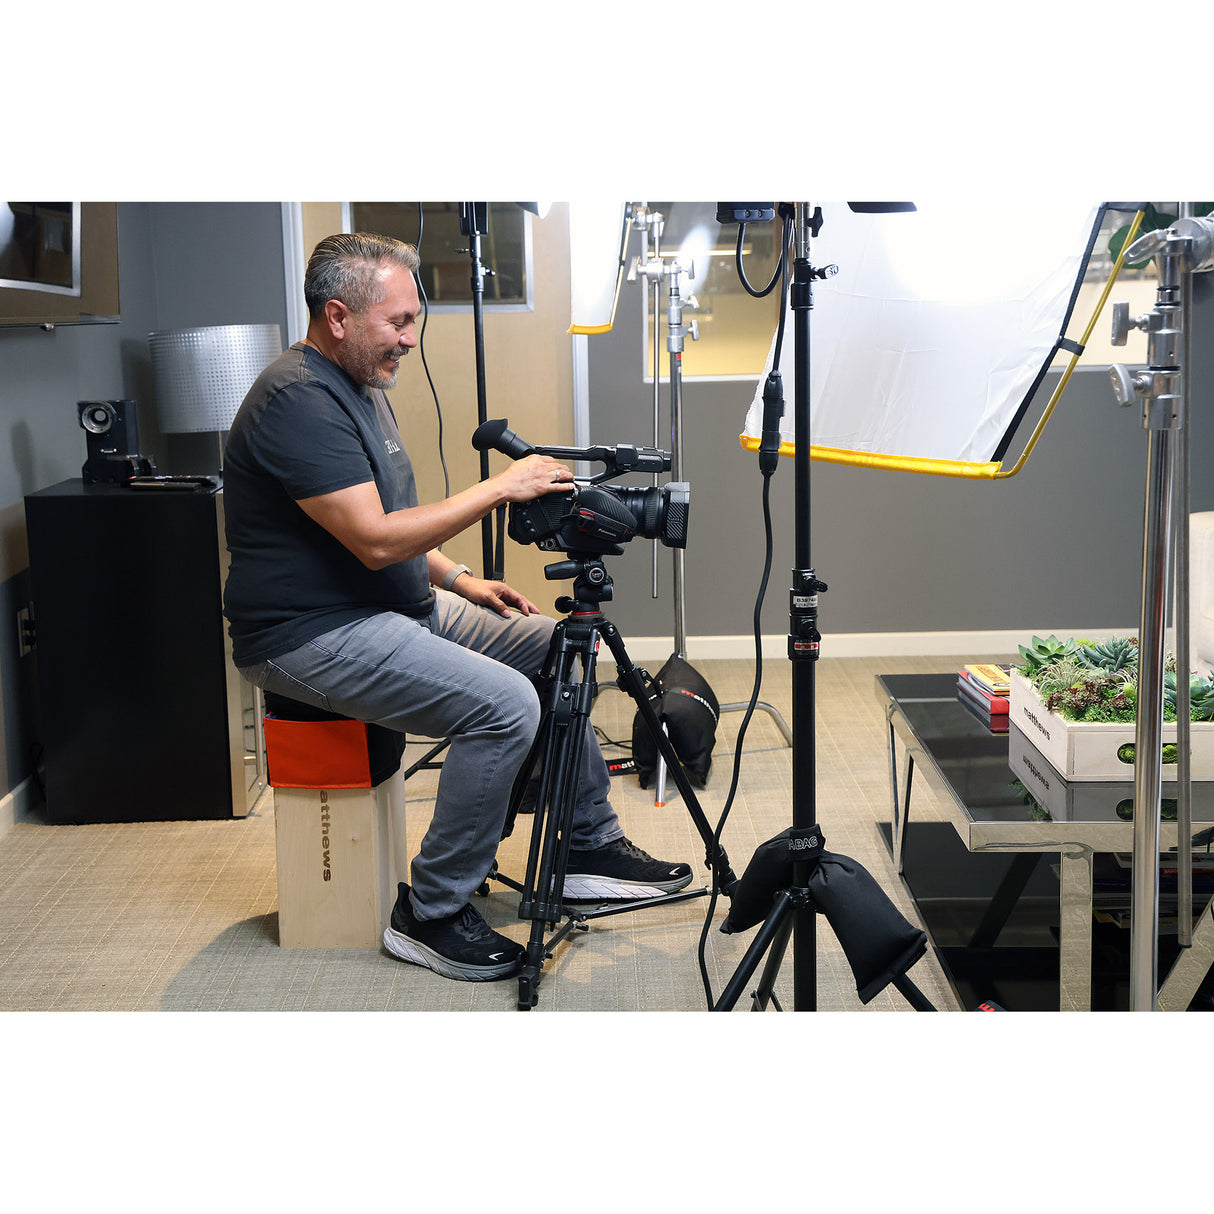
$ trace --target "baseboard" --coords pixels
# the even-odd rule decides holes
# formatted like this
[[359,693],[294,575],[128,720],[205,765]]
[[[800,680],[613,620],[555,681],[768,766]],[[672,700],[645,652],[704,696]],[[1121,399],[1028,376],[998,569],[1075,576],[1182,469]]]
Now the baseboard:
[[0,800],[0,837],[4,836],[12,827],[29,816],[38,803],[33,777],[28,777]]
[[[1033,635],[1066,637],[1081,636],[1095,640],[1136,633],[1136,626],[1123,629],[1045,628],[960,632],[848,633],[823,636],[819,653],[822,658],[921,656],[984,657],[1016,654],[1021,644],[1028,644]],[[754,637],[749,635],[689,636],[686,643],[688,660],[741,659],[754,658]],[[674,650],[671,637],[625,637],[628,651],[633,660],[639,662],[663,661]],[[765,660],[787,656],[786,636],[763,635],[762,652]]]

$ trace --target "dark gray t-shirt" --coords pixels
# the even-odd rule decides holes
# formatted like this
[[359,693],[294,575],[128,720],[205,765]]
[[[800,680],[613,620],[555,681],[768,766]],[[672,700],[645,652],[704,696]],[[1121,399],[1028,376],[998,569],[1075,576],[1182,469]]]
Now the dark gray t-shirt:
[[434,602],[424,554],[373,572],[302,511],[296,501],[374,480],[386,513],[418,504],[414,474],[384,392],[360,386],[317,351],[298,342],[265,370],[250,389],[233,423],[226,446],[223,493],[227,543],[232,558],[224,599],[236,666],[245,666],[290,651],[332,628],[387,610],[421,617],[429,612]]

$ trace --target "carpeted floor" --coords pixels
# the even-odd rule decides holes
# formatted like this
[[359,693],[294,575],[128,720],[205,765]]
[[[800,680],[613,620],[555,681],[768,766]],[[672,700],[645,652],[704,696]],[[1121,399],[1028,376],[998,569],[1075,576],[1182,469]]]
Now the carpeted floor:
[[[273,793],[245,820],[50,827],[35,820],[18,823],[5,838],[5,864],[0,875],[0,1011],[515,1011],[517,982],[459,983],[396,960],[380,949],[285,949],[278,946]],[[829,848],[863,863],[912,922],[916,914],[891,864],[877,825],[889,819],[890,798],[884,718],[874,690],[875,674],[894,671],[923,672],[950,668],[950,659],[825,659],[816,666],[816,814]],[[709,900],[697,899],[594,921],[558,947],[541,981],[537,1011],[703,1011],[708,1005],[698,955]],[[760,711],[749,721],[737,794],[722,839],[737,874],[742,872],[756,846],[791,824],[791,751],[772,716]],[[703,842],[675,789],[662,810],[631,775],[615,779],[613,800],[629,836],[654,855],[693,863],[697,886],[709,883]],[[818,916],[817,1007],[824,1011],[910,1011],[907,1002],[891,987],[862,1006],[849,965],[824,918]],[[700,796],[705,815],[715,828],[729,790],[742,711],[722,714],[708,787]],[[707,937],[705,965],[714,998],[719,995],[752,940],[752,932],[725,937],[717,929],[728,907],[720,901]],[[754,676],[751,661],[696,662],[722,703],[748,701]],[[431,811],[437,772],[420,772],[407,785],[406,819],[410,854],[416,850]],[[494,927],[525,941],[530,925],[516,918],[518,894],[497,884],[477,905]],[[612,688],[600,694],[592,718],[608,739],[630,739],[633,704]],[[766,659],[762,695],[791,726],[791,666],[780,654]],[[909,975],[937,1009],[957,1008],[930,950]],[[530,819],[524,818],[498,855],[502,871],[522,877]],[[791,954],[774,991],[786,1009],[793,1005]],[[916,801],[916,819],[941,816],[926,785]]]

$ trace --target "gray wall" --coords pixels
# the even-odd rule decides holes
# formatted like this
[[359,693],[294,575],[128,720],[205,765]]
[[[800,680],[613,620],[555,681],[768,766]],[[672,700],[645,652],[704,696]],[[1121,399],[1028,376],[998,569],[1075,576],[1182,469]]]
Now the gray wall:
[[[1145,441],[1138,409],[1117,409],[1103,371],[1079,371],[1025,471],[1008,481],[983,484],[814,464],[810,515],[812,563],[828,586],[819,615],[827,655],[832,634],[1135,627],[1138,618]],[[152,329],[235,323],[277,323],[287,333],[279,203],[127,203],[119,206],[122,323],[41,330],[0,329],[0,426],[10,441],[0,452],[0,533],[5,557],[0,589],[0,689],[4,739],[0,797],[31,773],[30,746],[36,742],[33,658],[17,658],[15,615],[30,596],[22,505],[24,494],[78,474],[87,450],[74,413],[77,399],[129,397],[139,401],[141,448],[169,473],[213,469],[214,445],[204,436],[161,436],[157,429],[146,335]],[[687,381],[685,395],[684,471],[692,486],[691,533],[687,556],[686,618],[688,635],[749,635],[762,558],[763,532],[757,459],[739,446],[751,385]],[[641,381],[640,288],[625,285],[613,332],[589,339],[591,441],[650,443],[652,388]],[[650,544],[639,539],[608,563],[617,589],[607,611],[628,636],[668,636],[672,633],[671,553],[661,551],[662,598],[650,598]],[[1209,341],[1214,312],[1208,275],[1197,278],[1193,437],[1193,509],[1214,509],[1214,486],[1204,474],[1214,451],[1214,352]],[[786,633],[788,571],[794,559],[793,461],[783,458],[773,481],[774,560],[761,628],[770,635]]]
[[[1077,370],[1031,459],[1015,478],[985,483],[812,463],[809,523],[811,563],[829,589],[821,598],[819,623],[828,655],[831,634],[1138,627],[1146,437],[1139,407],[1117,408],[1105,370]],[[692,486],[686,569],[686,629],[688,636],[749,634],[762,567],[764,537],[757,458],[738,443],[754,384],[684,381],[684,476]],[[641,287],[625,283],[612,332],[589,338],[590,438],[594,443],[652,443],[652,385],[641,382]],[[670,553],[660,552],[661,598],[651,598],[651,542],[637,539],[609,563],[616,595],[606,609],[626,637],[671,635],[674,615]],[[1199,277],[1195,284],[1194,415],[1191,431],[1194,510],[1214,509],[1214,484],[1204,474],[1214,450],[1214,351],[1207,336],[1214,331],[1212,284]],[[761,627],[767,634],[786,635],[789,573],[795,559],[793,459],[783,457],[773,480],[774,556]],[[1013,465],[1057,381],[1049,376],[1004,465]],[[662,445],[670,447],[666,386],[662,386]],[[793,384],[785,382],[786,407],[792,409]]]
[[286,337],[281,215],[279,203],[125,203],[118,206],[121,319],[119,324],[60,326],[50,333],[37,329],[0,327],[0,429],[9,440],[0,450],[0,528],[4,557],[0,594],[0,689],[4,742],[0,771],[0,797],[32,773],[31,748],[36,745],[35,654],[18,658],[15,613],[31,598],[22,506],[24,495],[79,474],[86,455],[85,437],[75,418],[78,399],[135,399],[138,403],[141,452],[153,456],[160,472],[201,473],[217,467],[217,442],[204,435],[166,436],[159,434],[146,336],[153,329],[240,323],[275,323]]

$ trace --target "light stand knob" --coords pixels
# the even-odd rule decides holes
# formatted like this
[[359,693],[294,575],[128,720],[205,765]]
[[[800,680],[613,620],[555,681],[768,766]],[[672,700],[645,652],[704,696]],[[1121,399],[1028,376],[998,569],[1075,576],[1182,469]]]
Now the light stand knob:
[[1140,377],[1134,376],[1124,364],[1114,364],[1109,367],[1109,373],[1115,398],[1120,406],[1125,407],[1131,404],[1135,401],[1141,381]]
[[1125,301],[1118,301],[1113,304],[1112,317],[1112,330],[1111,343],[1115,346],[1125,346],[1132,324],[1129,312],[1129,303]]

